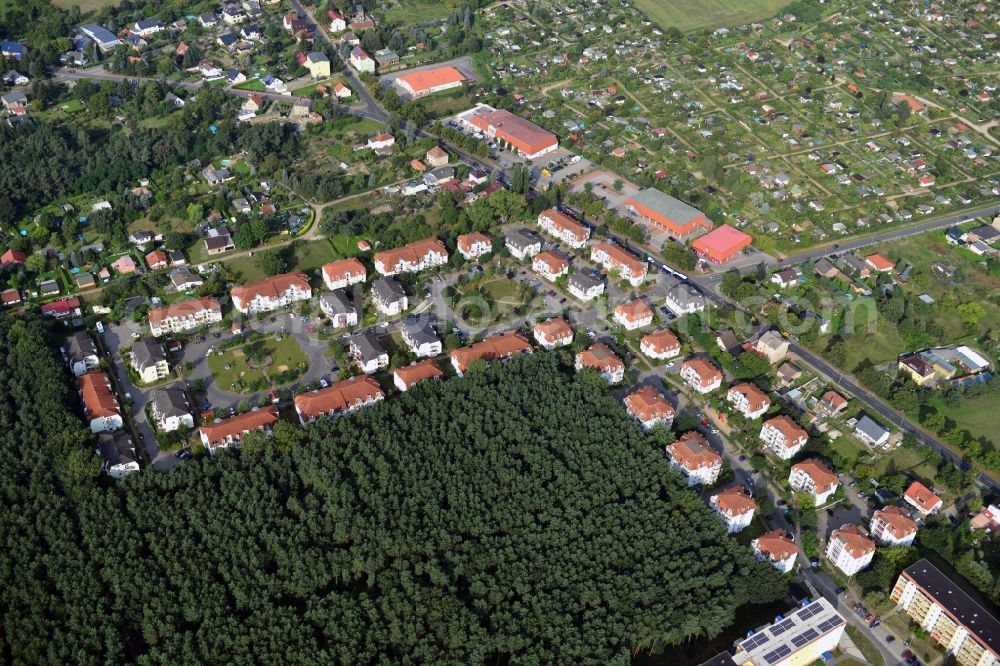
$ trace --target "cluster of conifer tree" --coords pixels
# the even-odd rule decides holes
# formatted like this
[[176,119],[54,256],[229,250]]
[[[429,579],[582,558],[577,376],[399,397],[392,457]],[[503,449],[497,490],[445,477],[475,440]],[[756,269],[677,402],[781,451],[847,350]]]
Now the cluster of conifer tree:
[[10,662],[106,663],[141,659],[150,663],[483,663],[627,663],[631,650],[677,643],[725,629],[739,604],[769,602],[786,594],[785,580],[725,533],[721,523],[666,465],[662,450],[628,418],[600,380],[561,369],[554,354],[539,354],[473,370],[463,378],[423,384],[366,411],[301,430],[283,429],[284,446],[258,447],[185,464],[168,473],[146,470],[115,484],[102,476],[75,407],[75,397],[43,321],[0,316],[0,534],[5,535],[0,557],[0,660]]

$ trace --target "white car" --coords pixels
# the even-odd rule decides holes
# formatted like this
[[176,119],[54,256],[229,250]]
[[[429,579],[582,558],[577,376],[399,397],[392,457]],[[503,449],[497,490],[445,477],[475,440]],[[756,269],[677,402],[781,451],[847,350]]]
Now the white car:
[[205,356],[207,358],[211,356],[214,350],[214,347],[210,347],[207,351]]

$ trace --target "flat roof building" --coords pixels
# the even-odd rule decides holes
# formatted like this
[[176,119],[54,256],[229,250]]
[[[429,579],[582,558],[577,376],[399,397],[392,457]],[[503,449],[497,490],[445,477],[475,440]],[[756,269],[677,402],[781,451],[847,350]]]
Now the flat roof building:
[[751,236],[727,224],[724,224],[693,241],[692,247],[698,255],[710,262],[717,264],[726,263],[740,252],[751,245],[752,241]]
[[710,229],[711,225],[703,212],[681,201],[654,188],[648,188],[628,198],[624,202],[625,207],[631,209],[640,218],[662,228],[673,236],[683,238],[701,230]]
[[923,559],[902,571],[890,595],[891,600],[921,627],[963,666],[994,666],[1000,663],[1000,621],[927,560]]
[[459,87],[465,82],[466,78],[459,70],[450,66],[444,66],[402,74],[393,81],[397,87],[407,94],[414,98],[420,98],[434,93]]
[[558,146],[558,138],[553,134],[533,123],[506,110],[497,110],[485,105],[478,105],[474,110],[462,116],[463,122],[482,131],[488,136],[505,142],[513,149],[528,159],[534,159],[555,150]]

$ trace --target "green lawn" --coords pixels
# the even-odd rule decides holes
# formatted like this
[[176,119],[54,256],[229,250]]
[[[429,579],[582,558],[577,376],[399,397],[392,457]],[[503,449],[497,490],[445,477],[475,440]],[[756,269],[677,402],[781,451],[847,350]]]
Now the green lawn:
[[73,99],[59,105],[58,108],[62,111],[66,113],[76,113],[84,109],[84,105],[82,101],[75,99]]
[[863,451],[861,445],[851,437],[847,436],[841,436],[830,443],[830,447],[835,450],[848,461],[851,468]]
[[254,251],[254,256],[244,255],[227,262],[227,267],[234,272],[241,283],[252,282],[269,277],[258,267],[258,257],[261,252],[277,251],[285,258],[289,271],[309,271],[314,270],[340,256],[340,252],[335,252],[331,243],[324,241],[310,241],[299,243],[294,249],[287,245],[279,248],[271,249],[264,247]]
[[515,310],[526,304],[520,298],[520,288],[518,284],[505,278],[491,278],[466,286],[462,291],[462,296],[458,299],[456,311],[468,324],[489,325],[513,314]]
[[250,79],[247,81],[233,87],[240,90],[245,90],[257,92],[266,92],[266,86],[258,79]]
[[256,342],[262,353],[270,358],[270,364],[264,369],[251,368],[248,363],[242,345],[226,349],[222,355],[214,354],[208,358],[208,366],[218,385],[223,390],[238,393],[252,393],[258,391],[262,382],[272,387],[271,372],[282,372],[299,366],[303,371],[308,368],[308,359],[296,340],[292,337],[282,337],[280,342],[276,336]]
[[997,428],[997,405],[994,396],[985,395],[977,398],[968,398],[957,408],[948,407],[939,401],[935,401],[935,406],[939,412],[947,418],[953,419],[962,428],[968,430],[974,438],[984,437],[987,441],[991,442],[994,448],[1000,445],[1000,435]]
[[[360,254],[357,243],[362,238],[358,236],[352,236],[337,234],[328,239],[335,253],[339,257],[349,257],[356,256]],[[358,199],[359,203],[362,200]],[[330,208],[326,210],[329,212]]]
[[912,472],[914,476],[932,482],[937,472],[937,459],[933,453],[928,450],[922,451],[909,448],[898,448],[887,456],[879,458],[875,464],[876,474],[874,478],[879,478],[885,475]]
[[734,26],[770,17],[783,7],[790,3],[786,0],[636,0],[637,7],[663,28],[676,27],[682,31],[725,26]]
[[429,0],[403,0],[394,4],[384,12],[385,19],[393,23],[406,24],[416,24],[426,21],[446,18],[448,14],[461,4],[458,0],[433,1]]
[[324,85],[331,90],[341,79],[339,78],[332,78],[325,80],[316,82],[309,85],[294,89],[291,91],[292,95],[307,97],[311,96],[315,92],[317,85]]

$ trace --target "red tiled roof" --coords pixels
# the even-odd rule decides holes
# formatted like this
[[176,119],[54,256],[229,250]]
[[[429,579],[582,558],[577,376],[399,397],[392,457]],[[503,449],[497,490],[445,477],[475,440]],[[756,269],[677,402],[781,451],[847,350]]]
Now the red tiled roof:
[[944,502],[927,487],[918,481],[914,481],[906,491],[904,496],[924,512],[929,512],[934,510]]
[[558,143],[557,137],[553,134],[531,122],[504,109],[489,111],[482,109],[473,114],[470,119],[471,124],[487,131],[492,126],[497,137],[506,141],[525,154],[534,154],[548,147]]
[[274,276],[254,283],[233,287],[231,291],[232,296],[239,299],[244,304],[252,301],[255,297],[260,296],[271,298],[277,298],[294,286],[303,291],[311,289],[306,274],[299,272],[294,272]]
[[589,231],[587,227],[571,217],[553,208],[554,209],[548,209],[539,214],[539,219],[546,217],[550,219],[553,227],[561,231],[566,231],[579,240],[584,240],[589,237]]
[[721,465],[722,459],[720,455],[714,451],[702,435],[695,431],[689,431],[672,444],[667,447],[671,459],[686,469],[691,470]]
[[673,418],[675,410],[662,394],[653,387],[647,385],[638,389],[626,397],[624,402],[629,413],[644,423],[660,418]]
[[896,539],[901,539],[917,531],[917,525],[909,516],[908,512],[904,508],[893,506],[889,506],[874,512],[872,519],[872,525],[879,521],[885,525],[884,530],[888,532]]
[[756,503],[743,486],[736,486],[722,491],[715,496],[716,504],[722,511],[728,515],[737,516],[745,514],[756,509]]
[[26,260],[26,256],[24,252],[14,249],[9,249],[0,256],[0,266],[5,267],[9,265],[23,264]]
[[270,405],[257,411],[252,411],[233,416],[216,423],[202,425],[200,430],[207,438],[211,444],[217,444],[230,438],[234,439],[246,432],[263,428],[270,429],[278,420],[278,410],[274,405]]
[[553,318],[546,321],[536,324],[533,329],[534,334],[541,337],[550,342],[560,341],[566,339],[572,339],[574,334],[572,329],[568,323],[562,318]]
[[647,346],[651,347],[654,353],[662,354],[672,350],[676,350],[680,349],[680,343],[677,337],[670,331],[666,329],[660,329],[644,336],[641,341],[641,345]]
[[150,309],[148,313],[148,318],[151,325],[157,325],[166,319],[175,318],[181,318],[193,315],[204,310],[209,310],[221,312],[221,307],[219,303],[216,299],[209,297],[203,297],[176,302],[159,308]]
[[875,551],[876,547],[873,541],[861,533],[860,529],[855,525],[846,525],[836,530],[831,533],[831,540],[838,540],[842,543],[843,547],[853,559],[857,559]]
[[81,375],[78,379],[78,388],[81,394],[85,410],[89,418],[102,418],[120,415],[120,410],[115,395],[110,386],[110,381],[106,373],[102,371],[92,371]]
[[361,376],[334,383],[329,387],[295,396],[294,400],[297,410],[304,419],[311,419],[346,411],[355,406],[363,403],[368,400],[374,400],[384,396],[380,386],[377,381],[368,376]]
[[565,258],[551,251],[545,251],[536,255],[532,262],[533,266],[536,264],[542,264],[544,271],[549,274],[554,275],[568,269],[569,263]]
[[876,270],[882,272],[890,270],[894,268],[895,264],[880,254],[878,252],[865,257],[866,262],[870,264]]
[[624,363],[605,343],[596,343],[589,348],[579,353],[577,357],[578,362],[585,368],[591,368],[603,372],[613,372],[624,369]]
[[645,275],[648,268],[646,264],[625,250],[615,245],[605,242],[601,242],[594,246],[592,252],[601,251],[608,255],[613,265],[617,267],[624,266],[628,268],[630,273],[634,275]]
[[448,255],[444,244],[438,238],[432,238],[416,241],[400,247],[375,253],[374,258],[376,265],[380,263],[388,270],[392,270],[401,262],[417,263],[432,252]]
[[730,388],[729,393],[736,393],[742,395],[747,399],[749,406],[749,411],[755,412],[770,405],[770,400],[766,393],[750,382],[746,382]]
[[786,447],[791,448],[798,442],[800,438],[808,438],[808,434],[792,419],[786,415],[779,415],[765,422],[764,426],[772,427],[780,431],[784,435]]
[[461,235],[457,237],[457,244],[460,250],[464,252],[469,252],[474,244],[483,242],[492,248],[492,241],[490,237],[483,233],[479,232],[472,232],[470,233]]
[[436,366],[432,360],[426,360],[411,365],[395,369],[393,374],[399,378],[408,389],[420,382],[432,379],[437,379],[443,377],[444,373]]
[[783,561],[798,554],[798,550],[796,544],[790,537],[786,531],[782,529],[778,529],[761,535],[756,541],[758,551],[767,556],[774,561]]
[[685,361],[682,365],[682,370],[686,367],[692,368],[698,376],[703,385],[707,385],[713,383],[717,380],[721,381],[723,375],[716,366],[706,359],[700,358],[694,358]]
[[618,305],[614,310],[615,314],[630,322],[635,322],[644,320],[653,316],[653,310],[643,301],[639,299]]
[[519,353],[530,352],[532,347],[529,341],[514,331],[489,337],[479,342],[451,352],[451,356],[460,372],[464,372],[472,362],[478,360],[491,361],[511,356]]
[[335,282],[347,278],[348,275],[359,275],[366,276],[366,269],[362,262],[356,258],[347,258],[328,263],[322,266],[323,273],[327,280],[331,282]]
[[834,487],[839,483],[835,474],[825,465],[817,459],[808,459],[794,465],[790,468],[794,471],[800,470],[806,473],[813,481],[817,493],[823,493]]

